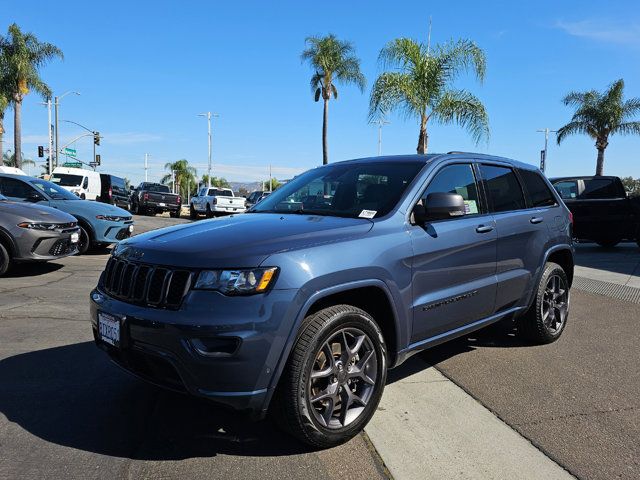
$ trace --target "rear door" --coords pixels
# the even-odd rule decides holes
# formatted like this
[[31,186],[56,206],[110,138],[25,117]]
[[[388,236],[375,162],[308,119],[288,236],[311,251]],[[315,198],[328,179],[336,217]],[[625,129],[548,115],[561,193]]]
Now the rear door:
[[461,194],[466,204],[466,214],[459,217],[428,222],[423,225],[413,225],[409,227],[413,248],[412,268],[413,310],[412,342],[417,342],[442,334],[491,315],[493,311],[496,292],[495,278],[496,264],[496,233],[493,218],[488,212],[480,195],[475,170],[471,162],[444,165],[429,181],[419,201],[423,202],[431,192],[448,192]]
[[597,240],[633,238],[632,229],[633,216],[623,187],[618,185],[615,178],[588,178],[579,181],[579,192],[576,207],[580,214],[580,227],[584,238]]
[[552,222],[543,208],[529,208],[521,182],[512,165],[487,163],[478,165],[490,211],[495,219],[497,236],[497,263],[496,267],[497,285],[495,311],[500,312],[522,304],[523,299],[527,297],[541,262],[541,256],[548,238],[547,224]]

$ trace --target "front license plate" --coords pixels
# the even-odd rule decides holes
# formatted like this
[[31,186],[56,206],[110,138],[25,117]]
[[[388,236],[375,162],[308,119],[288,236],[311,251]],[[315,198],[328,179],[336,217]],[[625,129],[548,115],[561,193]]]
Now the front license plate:
[[120,324],[119,320],[111,315],[100,312],[98,314],[98,326],[100,339],[106,343],[118,347],[120,343]]
[[159,206],[164,207],[166,206],[166,203],[161,203],[163,202],[159,203]]
[[71,234],[70,239],[71,243],[78,243],[79,239],[79,233],[76,232]]

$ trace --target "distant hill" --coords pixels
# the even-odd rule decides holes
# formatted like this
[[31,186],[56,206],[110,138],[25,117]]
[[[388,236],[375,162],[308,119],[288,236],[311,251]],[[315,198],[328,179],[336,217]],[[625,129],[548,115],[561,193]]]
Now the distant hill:
[[243,189],[250,193],[256,190],[260,190],[262,187],[262,182],[229,182],[231,187],[234,192],[238,192],[241,189]]

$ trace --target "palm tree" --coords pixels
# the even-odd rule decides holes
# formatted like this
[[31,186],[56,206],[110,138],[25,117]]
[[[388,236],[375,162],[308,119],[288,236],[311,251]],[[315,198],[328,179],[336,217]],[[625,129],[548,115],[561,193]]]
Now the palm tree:
[[335,83],[354,84],[363,92],[366,85],[366,80],[360,69],[360,61],[355,55],[355,48],[350,42],[338,40],[332,33],[324,37],[309,37],[305,40],[307,47],[301,54],[302,61],[308,61],[314,71],[310,84],[316,103],[321,97],[324,103],[322,139],[323,143],[323,164],[328,164],[328,146],[327,139],[328,117],[328,107],[330,98],[338,99],[338,94]]
[[369,116],[371,120],[394,110],[399,110],[407,117],[417,118],[420,123],[417,152],[424,155],[428,148],[428,121],[433,120],[442,124],[456,123],[469,131],[476,143],[489,136],[488,116],[484,106],[479,99],[466,90],[452,89],[452,83],[461,73],[472,70],[480,83],[484,80],[486,65],[485,53],[473,42],[469,40],[452,41],[432,48],[409,38],[400,38],[390,42],[380,51],[379,60],[383,68],[394,70],[382,73],[374,83],[371,94]]
[[161,180],[161,183],[174,186],[173,184],[174,176],[175,174],[175,191],[185,198],[187,197],[187,190],[189,185],[195,185],[197,172],[195,168],[189,165],[189,162],[185,159],[181,159],[175,162],[169,162],[165,164],[165,169],[173,173],[166,174]]
[[21,162],[16,162],[17,157],[15,153],[8,153],[11,151],[9,150],[5,152],[4,151],[0,165],[4,165],[8,167],[12,167],[21,168],[27,166],[34,166],[37,164],[33,160],[29,159],[21,158]]
[[36,36],[30,33],[23,33],[16,23],[9,26],[7,37],[0,37],[0,47],[6,63],[6,72],[8,76],[9,91],[14,110],[14,149],[18,160],[17,165],[19,169],[21,156],[21,115],[22,101],[31,89],[46,99],[51,98],[51,90],[42,80],[39,75],[39,68],[45,65],[48,61],[57,57],[63,58],[62,51],[57,47],[49,43],[41,43]]
[[576,133],[585,134],[594,139],[597,152],[596,175],[601,177],[604,173],[604,154],[608,144],[609,136],[614,134],[629,135],[640,135],[640,122],[631,119],[640,112],[640,98],[623,99],[624,81],[620,79],[615,82],[604,92],[593,90],[585,92],[571,92],[564,97],[563,102],[566,106],[575,106],[575,112],[570,122],[557,131],[557,140],[558,146],[568,136]]
[[0,82],[0,166],[4,165],[3,164],[3,136],[5,132],[4,127],[4,120],[5,112],[9,104],[9,98],[1,89],[1,80]]
[[[212,176],[210,185],[213,187],[222,188],[230,188],[230,183],[223,177],[218,177]],[[209,185],[209,176],[206,174],[204,174],[201,179],[200,183],[203,185]]]

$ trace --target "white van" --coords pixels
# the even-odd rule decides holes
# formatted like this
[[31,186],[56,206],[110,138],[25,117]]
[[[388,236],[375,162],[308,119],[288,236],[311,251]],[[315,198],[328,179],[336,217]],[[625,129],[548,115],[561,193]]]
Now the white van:
[[18,175],[22,175],[26,176],[27,174],[23,171],[20,169],[13,167],[6,166],[2,165],[4,166],[0,166],[0,173],[11,174]]
[[98,200],[101,192],[101,183],[100,174],[96,171],[79,168],[63,167],[56,167],[51,176],[50,181],[86,200]]

